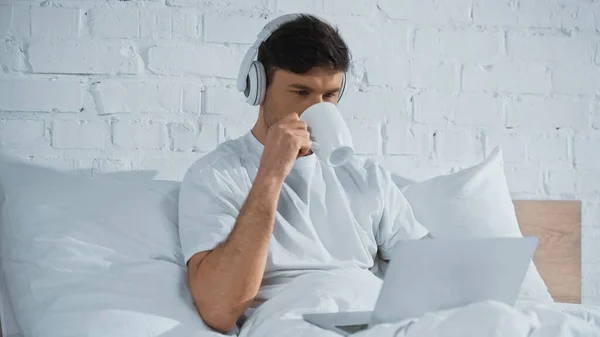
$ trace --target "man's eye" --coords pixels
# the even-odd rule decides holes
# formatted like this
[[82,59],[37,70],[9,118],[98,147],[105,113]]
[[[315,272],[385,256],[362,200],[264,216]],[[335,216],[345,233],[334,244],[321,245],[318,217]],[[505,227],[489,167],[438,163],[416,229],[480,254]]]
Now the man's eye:
[[336,97],[337,94],[335,93],[328,93],[324,95],[326,98],[332,98]]
[[308,92],[304,90],[298,90],[300,91],[296,91],[296,95],[297,94],[301,96],[305,96],[308,95]]

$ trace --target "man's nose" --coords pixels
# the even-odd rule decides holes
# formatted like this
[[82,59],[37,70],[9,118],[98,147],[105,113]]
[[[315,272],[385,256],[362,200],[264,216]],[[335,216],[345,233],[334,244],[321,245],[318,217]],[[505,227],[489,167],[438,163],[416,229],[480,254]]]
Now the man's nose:
[[325,100],[324,95],[319,94],[315,94],[311,99],[311,105],[312,105],[326,101]]

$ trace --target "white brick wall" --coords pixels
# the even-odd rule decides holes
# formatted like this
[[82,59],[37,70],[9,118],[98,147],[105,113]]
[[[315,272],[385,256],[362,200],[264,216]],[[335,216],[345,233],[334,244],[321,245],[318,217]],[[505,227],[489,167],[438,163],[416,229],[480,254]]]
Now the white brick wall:
[[245,104],[234,86],[240,60],[263,23],[281,13],[304,11],[319,14],[337,25],[353,51],[353,62],[349,87],[340,108],[347,119],[360,155],[374,157],[396,172],[418,180],[445,173],[479,162],[498,144],[503,145],[508,183],[515,198],[558,199],[583,199],[584,301],[600,304],[600,152],[600,4],[596,1],[548,0],[446,0],[224,0],[218,1],[164,0],[96,1],[84,0],[0,0],[0,151],[55,168],[81,170],[87,174],[123,170],[159,170],[159,178],[180,179],[189,165],[223,141],[242,135],[252,126],[257,110]]

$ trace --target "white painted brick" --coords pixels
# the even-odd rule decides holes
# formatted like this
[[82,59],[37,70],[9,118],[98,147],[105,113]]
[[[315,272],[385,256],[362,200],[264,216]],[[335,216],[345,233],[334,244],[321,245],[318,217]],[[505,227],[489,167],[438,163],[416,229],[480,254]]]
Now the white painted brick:
[[34,71],[40,73],[90,74],[135,74],[140,72],[143,62],[132,45],[122,42],[113,42],[85,40],[60,41],[58,40],[44,40],[33,43],[29,48],[29,59]]
[[528,140],[521,134],[523,133],[513,130],[497,129],[495,130],[485,130],[485,137],[486,155],[489,155],[495,147],[500,146],[502,150],[504,162],[511,163],[522,163],[527,161],[527,152]]
[[417,29],[415,33],[415,44],[414,48],[415,52],[433,56],[455,57],[461,60],[490,60],[495,58],[499,53],[501,34],[496,32],[467,31],[447,30],[426,28],[424,29]]
[[6,5],[0,3],[0,35],[6,35],[10,32],[11,28],[12,20],[12,6]]
[[252,44],[256,39],[258,34],[266,24],[268,21],[258,17],[249,17],[242,15],[206,15],[204,18],[204,41],[211,42],[243,43]]
[[582,214],[582,227],[595,227],[600,228],[600,202],[595,200],[593,201],[587,201],[583,203]]
[[483,152],[483,144],[481,138],[475,132],[467,130],[441,130],[436,132],[434,137],[435,141],[435,150],[439,159],[446,161],[476,161],[482,158]]
[[473,126],[499,126],[504,125],[504,120],[502,110],[502,100],[492,95],[472,92],[473,93],[463,93],[453,102],[456,110],[453,120],[457,124]]
[[595,46],[592,40],[586,37],[552,36],[546,36],[513,34],[509,34],[507,38],[507,45],[508,55],[512,58],[516,60],[528,62],[543,62],[548,61],[562,63],[590,64],[594,60]]
[[457,88],[458,80],[458,66],[455,62],[448,60],[442,60],[425,57],[420,57],[411,60],[410,67],[410,86],[418,88],[427,88],[452,90]]
[[372,13],[377,7],[375,1],[369,0],[324,0],[324,12],[329,14],[342,15],[359,15],[366,16]]
[[[373,57],[385,55],[396,57],[402,57],[407,56],[409,44],[409,29],[406,24],[395,22],[385,22],[376,24],[357,22],[338,22],[337,26],[341,35],[351,51],[353,59],[369,59]],[[376,36],[379,38],[372,38]]]
[[578,177],[577,184],[579,193],[588,194],[593,194],[595,195],[600,194],[600,179],[598,179],[599,171],[598,169],[578,169]]
[[465,65],[463,71],[463,89],[469,91],[500,91],[512,93],[547,93],[551,91],[551,74],[549,70],[543,66],[530,64],[502,64],[498,63],[493,65]]
[[33,37],[64,37],[68,38],[79,37],[80,34],[82,11],[78,8],[44,7],[33,7],[31,10],[31,33]]
[[560,27],[562,18],[567,14],[563,7],[559,3],[548,1],[523,1],[519,3],[519,8],[516,14],[518,20],[518,24],[522,26],[541,27]]
[[600,129],[600,100],[597,100],[592,103],[592,119],[593,127],[596,129]]
[[579,3],[563,4],[564,8],[563,15],[561,15],[561,27],[568,29],[572,29],[576,28],[582,31],[593,31],[600,30],[600,24],[596,18],[600,17],[600,4],[593,2],[588,3],[578,2]]
[[417,181],[421,181],[432,178],[437,176],[451,173],[451,165],[444,163],[435,161],[424,157],[406,156],[386,156],[381,160],[381,164],[392,173],[392,178],[397,175],[409,179]]
[[600,276],[600,272],[598,271],[598,267],[600,264],[600,244],[597,243],[600,242],[600,229],[592,227],[586,227],[581,229],[582,234],[582,238],[581,247],[582,262],[596,265],[596,268],[587,268],[586,274],[594,277],[592,280],[598,279],[596,277]]
[[199,45],[197,46],[159,46],[151,47],[149,51],[148,61],[150,70],[158,74],[165,75],[180,75],[187,74],[196,75],[215,76],[227,78],[237,78],[237,74],[239,69],[239,63],[243,57],[243,52],[238,48],[220,45]]
[[266,9],[266,0],[219,0],[218,2],[214,2],[206,3],[206,1],[192,0],[166,0],[166,4],[169,6],[186,7],[198,6],[203,7],[214,6],[218,8],[220,7],[240,9]]
[[52,147],[59,148],[94,149],[104,149],[110,137],[109,126],[109,122],[104,120],[56,120],[53,122],[52,135]]
[[479,25],[487,25],[521,27],[550,28],[557,27],[561,27],[561,23],[566,22],[562,19],[567,19],[572,14],[565,11],[564,6],[555,2],[545,1],[523,1],[519,2],[513,1],[481,0],[476,0],[473,4],[473,21]]
[[447,1],[437,2],[433,0],[422,0],[417,3],[411,0],[378,0],[378,7],[393,19],[398,19],[429,23],[436,23],[440,24],[451,22],[470,22],[469,12],[470,1],[464,0]]
[[276,7],[277,5],[277,10],[286,13],[318,13],[323,12],[323,2],[320,0],[307,0],[303,1],[291,0],[277,0]]
[[456,95],[445,92],[441,92],[433,90],[427,90],[420,92],[413,97],[414,115],[415,120],[420,123],[437,124],[443,124],[447,123],[454,118],[456,111],[455,107]]
[[570,65],[558,67],[554,70],[552,78],[552,83],[555,90],[560,93],[573,94],[587,94],[589,95],[600,94],[600,67],[577,65]]
[[114,122],[113,137],[113,141],[115,145],[127,149],[161,149],[165,146],[166,134],[165,125],[159,121],[145,120],[119,120]]
[[583,135],[575,137],[574,142],[574,151],[575,161],[578,167],[600,167],[600,133],[595,133],[597,134],[583,136]]
[[411,155],[430,156],[433,149],[433,132],[426,127],[420,126],[413,126],[411,127],[405,123],[399,122],[391,122],[385,125],[384,154],[394,154]]
[[202,36],[202,23],[201,14],[197,12],[184,9],[173,8],[171,11],[172,31],[172,37],[181,37],[193,39],[196,39]]
[[22,147],[26,147],[48,145],[45,135],[46,128],[45,127],[45,122],[40,120],[20,119],[10,119],[4,120],[0,119],[0,146]]
[[580,99],[568,97],[559,97],[551,98],[535,96],[521,96],[516,100],[509,100],[507,104],[507,126],[512,127],[549,127],[582,128],[588,126],[589,122],[589,103]]
[[140,23],[139,31],[142,38],[171,38],[172,34],[173,26],[171,11],[169,8],[164,8],[154,9],[144,8],[139,11]]
[[71,80],[64,80],[20,79],[9,78],[0,80],[0,110],[9,111],[28,112],[49,112],[55,110],[65,112],[77,112],[82,107],[83,95],[83,89],[82,84],[77,81]]
[[0,36],[5,35],[9,35],[27,37],[31,35],[30,24],[30,6],[22,6],[16,5],[12,6],[6,5],[0,5]]
[[163,80],[159,81],[149,80],[103,80],[92,86],[91,92],[96,102],[97,111],[101,114],[151,112],[165,112],[169,113],[188,112],[200,113],[202,86],[197,84],[186,82]]
[[545,185],[548,193],[553,194],[573,194],[577,193],[577,172],[573,169],[549,169],[547,180]]
[[33,157],[31,160],[32,164],[43,167],[61,171],[72,171],[75,167],[75,160],[72,158],[65,158],[43,157]]
[[535,138],[530,142],[528,150],[529,158],[532,161],[539,164],[556,164],[564,162],[569,159],[568,152],[568,144],[567,137],[563,135],[546,136],[542,135]]
[[8,40],[0,42],[0,70],[5,72],[20,71],[26,71],[25,60],[25,55],[21,50],[17,42],[13,40]]
[[123,159],[115,158],[96,158],[92,161],[91,168],[91,176],[98,174],[113,172],[127,171],[131,170],[132,166],[131,162],[127,160]]
[[464,93],[460,95],[428,90],[420,93],[414,97],[414,117],[417,122],[426,123],[445,123],[452,122],[457,124],[470,125],[495,126],[503,125],[502,104],[501,100],[491,95],[479,93]]
[[475,0],[473,4],[473,21],[477,24],[493,25],[514,26],[518,25],[518,4],[515,2],[491,0]]
[[160,39],[177,38],[196,39],[201,36],[200,32],[202,23],[199,12],[193,10],[180,8],[171,8],[166,7],[162,8],[146,8],[140,9],[140,36],[143,38],[151,38]]
[[540,192],[542,189],[542,180],[540,172],[536,169],[531,168],[515,167],[506,167],[504,171],[506,176],[507,184],[511,193],[525,193],[534,194]]
[[219,85],[206,88],[206,109],[203,113],[212,114],[235,115],[253,116],[258,117],[258,107],[252,106],[246,103],[243,93],[239,92],[234,85]]
[[184,152],[188,152],[192,150],[194,146],[196,139],[196,127],[190,122],[183,123],[173,123],[169,125],[169,134],[172,141],[172,149],[176,151]]
[[354,153],[360,155],[366,155],[379,154],[381,153],[382,143],[380,125],[374,122],[358,120],[346,120],[347,124],[353,138]]
[[600,41],[598,44],[597,42],[596,48],[594,62],[597,66],[600,66]]
[[399,87],[403,88],[407,86],[410,72],[408,59],[396,57],[379,57],[381,58],[372,57],[367,59],[365,64],[368,82],[371,85],[383,85]]
[[355,117],[373,119],[380,119],[386,116],[390,118],[396,118],[408,120],[408,98],[404,92],[399,90],[391,91],[387,91],[374,89],[367,91],[353,91],[348,88],[338,106],[340,112],[346,117]]
[[194,144],[194,151],[199,152],[208,152],[213,150],[219,143],[220,139],[223,139],[222,133],[222,129],[219,124],[207,123],[201,123],[198,133],[197,137]]
[[101,5],[90,10],[88,15],[91,34],[96,37],[121,38],[128,38],[139,37],[140,29],[140,16],[138,8],[125,3],[117,2],[118,3],[110,2]]

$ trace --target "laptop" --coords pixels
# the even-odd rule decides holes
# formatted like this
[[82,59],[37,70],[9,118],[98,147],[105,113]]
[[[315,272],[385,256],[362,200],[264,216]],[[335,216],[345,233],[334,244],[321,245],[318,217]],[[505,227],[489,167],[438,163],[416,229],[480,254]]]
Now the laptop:
[[304,314],[302,319],[322,328],[336,332],[342,335],[350,335],[380,323],[391,323],[413,318],[418,318],[429,312],[454,308],[472,303],[492,300],[514,306],[522,284],[538,243],[538,239],[534,237],[503,237],[496,238],[410,240],[401,242],[394,249],[374,310],[368,311]]

